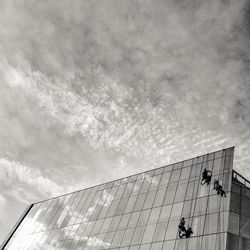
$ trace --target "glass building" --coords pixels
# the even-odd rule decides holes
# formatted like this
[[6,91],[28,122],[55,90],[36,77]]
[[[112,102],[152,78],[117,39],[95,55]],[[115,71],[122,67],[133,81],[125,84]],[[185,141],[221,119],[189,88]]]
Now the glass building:
[[[234,148],[232,147],[159,168],[75,192],[30,205],[7,239],[2,245],[2,249],[16,250],[31,249],[75,249],[152,250],[164,249],[169,250],[250,250],[250,182],[233,170],[233,160]],[[179,238],[178,225],[181,217],[185,218],[186,226],[191,226],[193,233],[190,238]],[[210,185],[201,185],[201,178],[204,168],[212,171],[212,181]],[[226,197],[218,195],[213,185],[214,179],[218,179],[220,184],[226,192]]]

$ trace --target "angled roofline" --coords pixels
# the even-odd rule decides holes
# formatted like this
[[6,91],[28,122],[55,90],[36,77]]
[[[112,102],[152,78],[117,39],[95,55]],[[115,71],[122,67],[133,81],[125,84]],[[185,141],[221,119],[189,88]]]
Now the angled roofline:
[[231,146],[226,148],[225,148],[207,153],[196,156],[183,160],[166,165],[159,167],[151,169],[144,171],[143,171],[130,175],[120,178],[111,180],[106,182],[101,183],[91,186],[87,187],[77,190],[63,194],[46,199],[32,203],[34,205],[40,203],[57,198],[71,194],[87,189],[93,188],[101,185],[108,184],[108,183],[121,180],[125,178],[129,178],[133,176],[139,175],[141,174],[150,172],[150,171],[159,169],[164,168],[170,166],[174,164],[176,164],[197,158],[214,153],[221,151],[226,150],[233,148],[233,153],[234,151],[235,146]]
[[250,188],[250,180],[249,180],[244,177],[239,173],[235,170],[233,169],[232,177],[232,181],[235,183],[237,183],[245,186],[249,188]]

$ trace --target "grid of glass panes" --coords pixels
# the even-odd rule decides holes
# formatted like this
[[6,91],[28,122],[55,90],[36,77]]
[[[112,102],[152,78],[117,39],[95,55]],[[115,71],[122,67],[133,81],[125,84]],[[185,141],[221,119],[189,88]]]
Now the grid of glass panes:
[[[212,249],[224,249],[225,245],[228,220],[229,196],[225,198],[217,195],[212,186],[200,185],[203,168],[214,171],[212,179],[218,179],[227,193],[230,189],[233,154],[234,149],[230,148],[146,172],[114,181],[35,204],[18,229],[7,249],[132,249],[191,249],[207,250]],[[189,240],[179,239],[177,227],[181,217],[186,217],[186,226],[190,225],[195,233]]]
[[250,188],[247,186],[236,181],[232,183],[231,192],[230,210],[228,226],[228,250],[246,250],[250,249],[250,192]]

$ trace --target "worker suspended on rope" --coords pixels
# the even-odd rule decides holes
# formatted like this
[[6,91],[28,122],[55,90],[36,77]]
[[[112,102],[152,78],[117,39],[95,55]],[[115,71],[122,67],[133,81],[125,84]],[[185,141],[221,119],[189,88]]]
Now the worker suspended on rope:
[[211,182],[212,174],[213,173],[209,170],[206,170],[206,168],[203,170],[202,177],[201,185],[204,185],[206,182],[208,186]]
[[178,224],[179,237],[182,238],[183,238],[183,237],[185,234],[186,229],[185,226],[185,220],[183,217],[180,221],[179,226]]
[[185,232],[185,234],[186,238],[190,238],[190,237],[193,233],[192,229],[193,228],[189,227],[188,228]]
[[192,235],[190,234],[193,234],[192,228],[189,225],[187,230],[186,231],[185,224],[185,220],[183,217],[180,221],[179,226],[178,224],[179,237],[182,238],[185,236],[187,238],[188,238]]
[[226,197],[226,194],[221,185],[220,185],[218,180],[216,178],[214,181],[214,188],[212,189],[216,190],[217,194],[222,196]]

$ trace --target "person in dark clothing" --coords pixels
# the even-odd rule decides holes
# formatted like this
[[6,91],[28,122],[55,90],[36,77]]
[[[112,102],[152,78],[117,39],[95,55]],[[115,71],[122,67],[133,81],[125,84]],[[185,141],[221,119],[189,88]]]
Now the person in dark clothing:
[[210,170],[206,170],[206,168],[203,170],[202,177],[201,185],[204,185],[206,182],[208,186],[209,185],[211,181],[212,176],[212,172]]
[[222,198],[222,196],[226,197],[226,194],[221,185],[220,185],[218,180],[216,179],[214,182],[214,188],[212,189],[216,190],[217,194],[221,196]]
[[182,238],[185,236],[186,229],[185,226],[185,220],[183,217],[180,221],[179,226],[178,224],[179,237]]
[[182,231],[185,231],[186,230],[185,227],[185,220],[183,217],[180,221],[179,226],[178,224],[178,228]]
[[185,234],[186,238],[190,238],[190,237],[193,233],[192,229],[193,228],[189,227],[188,228],[185,232]]
[[219,185],[218,188],[217,194],[220,195],[221,195],[222,198],[222,196],[226,197],[226,194],[221,185]]
[[220,185],[218,180],[216,178],[214,181],[214,188],[212,188],[218,192],[217,193],[219,192],[217,191],[218,189]]

